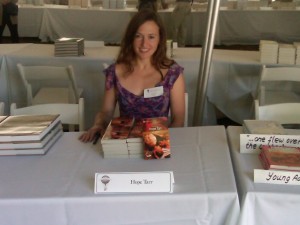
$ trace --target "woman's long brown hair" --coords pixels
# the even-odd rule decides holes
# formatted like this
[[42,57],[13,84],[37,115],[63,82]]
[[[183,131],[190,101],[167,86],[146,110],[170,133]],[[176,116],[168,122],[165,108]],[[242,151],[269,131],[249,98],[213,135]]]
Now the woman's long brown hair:
[[159,72],[161,68],[168,68],[175,62],[168,58],[166,54],[167,47],[166,46],[166,39],[167,41],[166,32],[163,23],[159,15],[155,11],[145,9],[140,11],[136,13],[129,23],[127,27],[126,31],[121,43],[120,50],[119,54],[117,58],[116,63],[120,63],[125,64],[128,73],[133,71],[133,62],[135,61],[136,55],[134,51],[133,44],[135,36],[139,27],[143,24],[148,21],[152,21],[156,23],[159,28],[159,42],[158,47],[156,51],[153,55],[151,59],[152,64]]

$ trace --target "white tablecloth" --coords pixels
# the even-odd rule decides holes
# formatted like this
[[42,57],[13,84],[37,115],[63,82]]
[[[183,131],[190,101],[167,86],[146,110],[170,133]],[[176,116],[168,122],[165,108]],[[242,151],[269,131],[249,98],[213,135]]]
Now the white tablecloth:
[[[22,106],[26,103],[25,90],[21,84],[21,80],[16,65],[18,63],[22,63],[26,65],[73,65],[78,85],[84,90],[83,95],[86,105],[86,124],[88,128],[93,123],[94,117],[101,105],[104,87],[104,77],[102,63],[112,63],[118,52],[119,47],[86,48],[84,57],[54,57],[54,46],[46,44],[28,44],[24,48],[5,54],[5,65],[7,68],[7,74],[2,76],[9,84],[8,89],[1,81],[0,85],[3,96],[0,94],[0,101],[4,101],[7,105],[6,112],[9,113],[8,109],[10,102],[16,102],[18,106]],[[245,119],[249,119],[254,117],[253,108],[253,99],[259,79],[261,67],[259,60],[259,52],[253,51],[244,51],[214,50],[213,54],[213,58],[209,81],[208,80],[207,97],[209,102],[208,106],[205,110],[204,120],[206,125],[212,124],[216,124],[216,119],[212,106],[213,104],[226,115],[233,120],[241,123]],[[189,124],[192,125],[194,111],[196,91],[200,60],[201,52],[201,48],[179,48],[174,50],[174,58],[179,64],[185,68],[184,71],[186,86],[186,90],[189,95]],[[7,49],[9,45],[0,45],[0,51]]]
[[[224,127],[215,126],[213,127],[199,127],[170,129],[172,158],[164,160],[123,159],[103,159],[100,150],[100,145],[85,144],[77,141],[78,133],[64,133],[61,139],[43,156],[16,156],[0,157],[0,225],[68,225],[91,225],[95,224],[116,225],[147,225],[187,225],[191,224],[230,225],[235,224],[239,213],[239,204],[229,151]],[[94,176],[96,172],[142,172],[144,171],[173,171],[175,180],[174,193],[117,194],[99,195],[94,195]]]
[[[19,6],[19,32],[21,37],[39,37],[42,41],[53,40],[59,37],[83,37],[89,40],[101,40],[110,43],[119,43],[121,39],[126,26],[131,17],[136,10],[135,8],[117,9],[96,9],[88,8],[74,9],[67,6],[56,5],[34,6]],[[218,23],[216,31],[215,44],[258,44],[261,39],[268,39],[289,43],[295,41],[299,41],[300,31],[300,15],[299,10],[269,10],[220,10]],[[193,11],[187,19],[187,24],[188,34],[186,42],[189,45],[202,45],[205,37],[207,16],[205,11]],[[172,22],[171,15],[172,9],[168,9],[159,11],[167,30],[169,38],[171,38],[171,28]],[[9,34],[6,30],[6,35]]]
[[270,224],[274,225],[295,224],[298,220],[300,204],[300,190],[298,185],[288,185],[266,184],[254,183],[253,180],[254,169],[262,169],[262,166],[257,154],[241,154],[239,151],[240,135],[242,132],[242,127],[236,126],[228,126],[227,131],[231,154],[241,205],[241,214],[238,225],[247,225]]

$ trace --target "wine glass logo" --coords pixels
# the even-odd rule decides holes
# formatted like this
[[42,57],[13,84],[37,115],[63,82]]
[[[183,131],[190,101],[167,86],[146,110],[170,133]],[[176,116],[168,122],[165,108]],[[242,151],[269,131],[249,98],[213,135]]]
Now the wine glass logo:
[[108,190],[107,189],[107,185],[110,181],[110,177],[106,175],[104,175],[103,177],[102,175],[101,181],[104,185],[104,191]]

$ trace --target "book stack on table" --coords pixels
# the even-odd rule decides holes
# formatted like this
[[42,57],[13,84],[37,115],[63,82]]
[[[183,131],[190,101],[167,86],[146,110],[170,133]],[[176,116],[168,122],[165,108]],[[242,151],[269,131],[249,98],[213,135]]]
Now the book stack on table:
[[287,64],[291,65],[295,64],[296,48],[291,44],[279,44],[278,62],[280,64]]
[[277,64],[278,60],[278,51],[279,45],[276,41],[262,40],[261,40],[259,45],[260,55],[260,61],[263,63]]
[[54,50],[55,56],[80,56],[84,55],[84,38],[61,38],[54,41],[56,42],[54,44],[55,48],[55,52]]
[[286,134],[286,132],[284,128],[281,124],[276,121],[268,120],[244,120],[243,123],[243,132],[246,134],[277,134],[282,135]]
[[45,154],[51,147],[61,136],[63,132],[62,129],[62,125],[58,115],[20,115],[16,116],[0,116],[0,155],[34,155]]
[[264,145],[262,148],[261,152],[259,155],[259,157],[261,161],[264,168],[265,169],[270,170],[268,169],[281,170],[296,171],[300,171],[300,148],[294,147],[273,147]]
[[143,153],[142,128],[140,127],[141,123],[136,123],[134,118],[121,117],[117,117],[112,119],[105,132],[101,140],[102,147],[104,158],[141,158]]
[[102,149],[104,158],[133,158],[156,159],[170,158],[170,140],[168,126],[168,119],[165,117],[151,118],[136,120],[133,118],[127,118],[117,117],[112,119],[105,132],[101,140]]

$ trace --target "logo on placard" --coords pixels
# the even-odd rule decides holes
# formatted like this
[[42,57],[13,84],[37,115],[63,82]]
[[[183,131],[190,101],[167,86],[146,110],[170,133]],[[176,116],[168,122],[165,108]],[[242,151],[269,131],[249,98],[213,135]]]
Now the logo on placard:
[[108,190],[107,189],[107,185],[110,181],[111,179],[108,175],[104,175],[103,177],[102,175],[101,181],[104,185],[104,191]]

